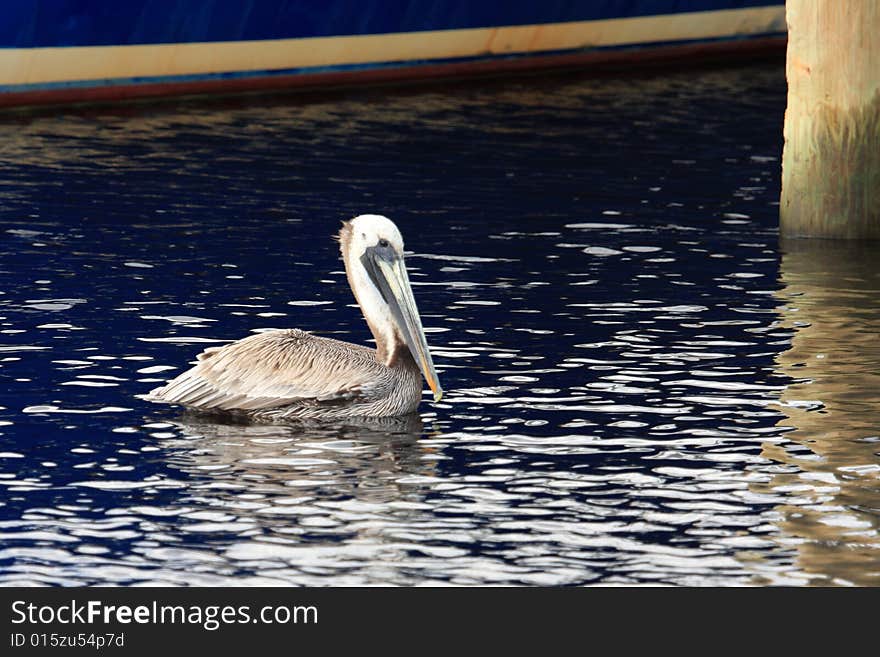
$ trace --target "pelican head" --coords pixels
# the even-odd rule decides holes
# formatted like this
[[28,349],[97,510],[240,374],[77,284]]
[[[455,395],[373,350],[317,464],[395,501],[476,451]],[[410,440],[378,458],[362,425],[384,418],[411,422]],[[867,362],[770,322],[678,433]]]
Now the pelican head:
[[402,349],[408,349],[434,395],[434,401],[440,401],[443,394],[430,354],[404,262],[404,243],[400,232],[392,221],[382,215],[361,215],[344,223],[339,235],[340,245],[350,285],[377,342],[377,357],[388,366],[395,364]]

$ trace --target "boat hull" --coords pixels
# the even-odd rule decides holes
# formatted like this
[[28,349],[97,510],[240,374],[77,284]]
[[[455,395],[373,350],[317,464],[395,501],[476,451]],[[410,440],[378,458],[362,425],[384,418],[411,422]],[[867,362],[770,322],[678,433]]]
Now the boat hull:
[[6,4],[0,11],[7,14],[0,30],[0,106],[59,102],[104,101],[201,93],[220,93],[482,75],[550,68],[631,65],[676,59],[699,61],[709,55],[733,56],[779,48],[785,37],[784,5],[777,3],[726,0],[532,3],[525,9],[502,3],[433,2],[422,0],[407,2],[254,0],[250,3],[209,3],[192,0],[131,0],[115,13],[107,0],[39,0]]

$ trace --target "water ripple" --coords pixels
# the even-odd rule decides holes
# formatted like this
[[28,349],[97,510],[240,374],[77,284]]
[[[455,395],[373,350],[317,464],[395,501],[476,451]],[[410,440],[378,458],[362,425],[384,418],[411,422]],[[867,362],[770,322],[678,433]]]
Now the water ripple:
[[[0,255],[0,585],[679,584],[877,584],[880,518],[879,380],[877,252],[779,247],[776,231],[784,81],[781,67],[762,67],[629,80],[559,78],[390,94],[372,91],[304,103],[295,99],[9,118],[3,125]],[[244,425],[186,414],[142,401],[140,395],[186,366],[200,349],[274,327],[298,327],[365,344],[369,336],[355,307],[331,237],[340,220],[368,210],[388,213],[403,227],[412,281],[447,396],[418,417],[327,426]]]

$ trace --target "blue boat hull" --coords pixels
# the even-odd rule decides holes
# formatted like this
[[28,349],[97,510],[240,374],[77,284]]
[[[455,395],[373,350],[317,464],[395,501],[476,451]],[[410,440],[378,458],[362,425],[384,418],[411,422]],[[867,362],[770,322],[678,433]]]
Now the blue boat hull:
[[702,54],[712,50],[734,52],[784,41],[784,4],[765,0],[608,0],[603,2],[550,0],[529,3],[471,2],[464,0],[252,0],[246,3],[223,0],[132,0],[122,3],[105,0],[8,0],[0,6],[0,105],[103,100],[186,93],[215,92],[474,74],[503,70],[597,64],[602,62]]

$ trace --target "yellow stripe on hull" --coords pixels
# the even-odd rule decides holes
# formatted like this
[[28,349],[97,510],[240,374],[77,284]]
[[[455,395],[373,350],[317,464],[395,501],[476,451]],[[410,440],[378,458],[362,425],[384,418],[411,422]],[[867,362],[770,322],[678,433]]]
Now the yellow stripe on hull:
[[0,85],[23,85],[139,77],[156,77],[296,69],[523,54],[680,41],[705,40],[785,31],[784,6],[765,7],[631,18],[521,26],[295,39],[140,45],[50,48],[0,49]]

